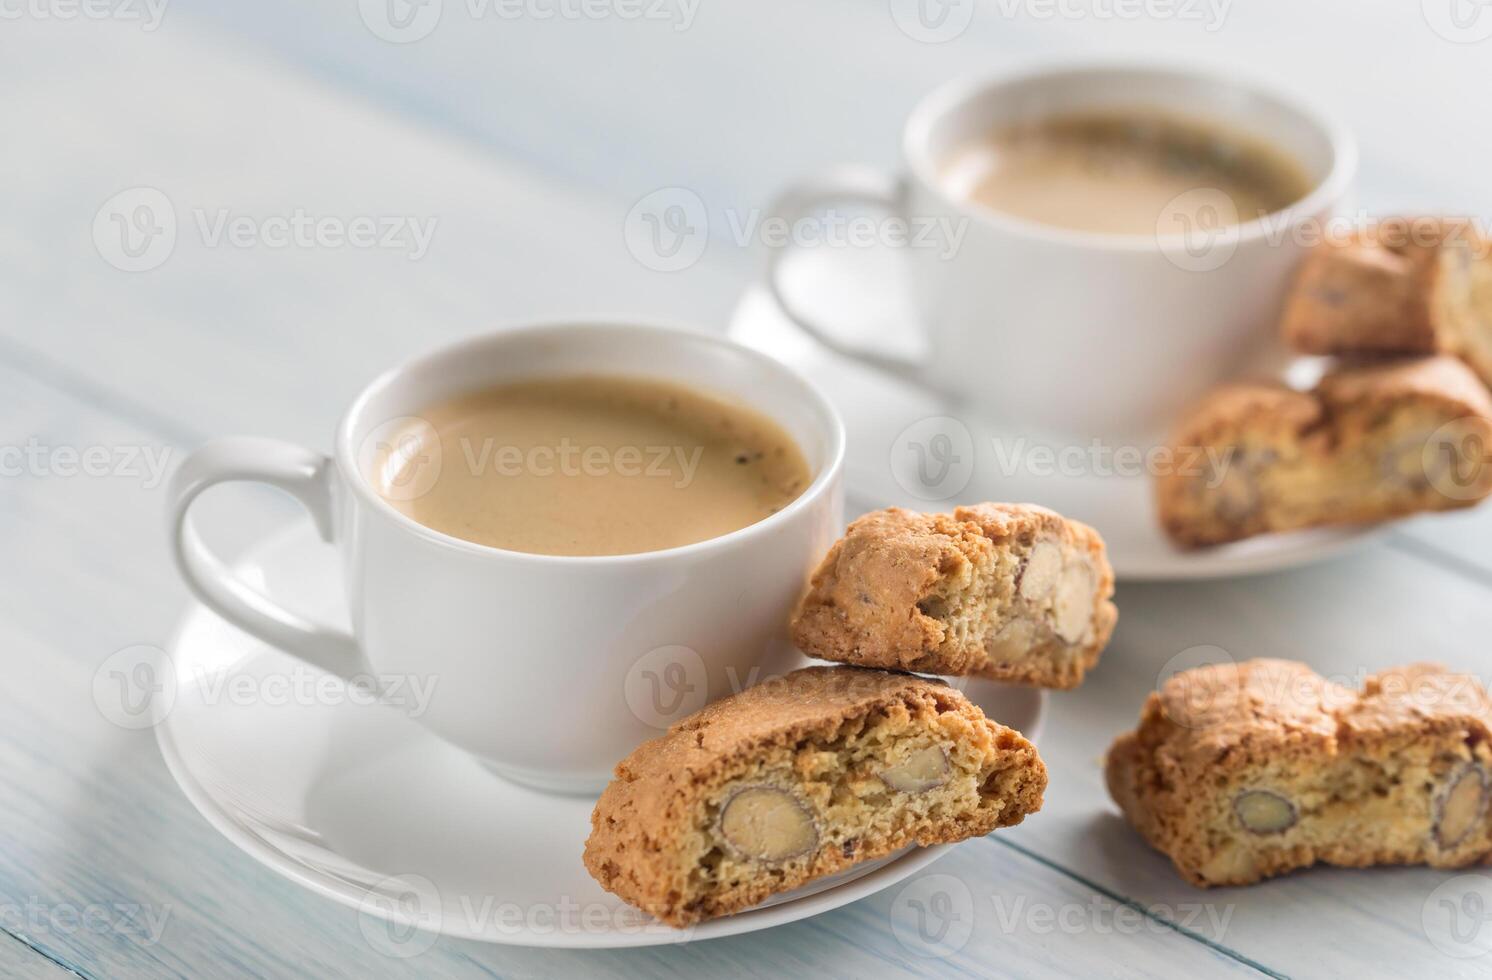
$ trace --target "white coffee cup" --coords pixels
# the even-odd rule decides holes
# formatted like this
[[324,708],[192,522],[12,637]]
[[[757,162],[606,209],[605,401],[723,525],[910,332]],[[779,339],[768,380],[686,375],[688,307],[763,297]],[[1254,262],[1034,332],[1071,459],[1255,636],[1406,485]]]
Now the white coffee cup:
[[[1348,130],[1321,112],[1266,86],[1187,67],[1084,66],[1047,68],[1003,77],[953,81],[925,97],[906,123],[902,145],[905,172],[897,176],[855,166],[839,169],[786,192],[772,211],[789,222],[804,220],[826,205],[848,202],[884,210],[915,227],[958,227],[963,235],[956,249],[906,247],[907,279],[927,354],[917,361],[847,342],[845,325],[823,322],[805,311],[830,305],[825,287],[807,303],[804,276],[785,275],[795,249],[773,250],[769,284],[786,315],[831,350],[962,400],[1000,424],[1078,436],[1151,434],[1169,425],[1178,411],[1216,382],[1234,375],[1272,339],[1284,292],[1313,235],[1341,204],[1356,171],[1356,149]],[[1303,167],[1313,185],[1307,196],[1277,215],[1220,228],[1171,228],[1164,219],[1153,236],[1091,233],[1035,224],[951,194],[938,169],[953,149],[1006,125],[1070,111],[1156,109],[1210,122],[1267,140]]]
[[[492,333],[443,348],[381,375],[359,395],[340,424],[332,457],[290,443],[240,436],[211,442],[190,455],[172,478],[169,512],[172,546],[180,572],[198,598],[236,626],[333,674],[383,686],[392,678],[421,679],[432,691],[417,720],[436,734],[475,755],[506,777],[551,792],[597,792],[615,764],[636,745],[707,702],[792,667],[799,657],[788,642],[787,622],[808,574],[842,530],[844,430],[834,408],[804,379],[771,358],[717,337],[669,328],[608,323],[566,323]],[[437,400],[506,381],[579,374],[630,375],[678,381],[755,408],[780,424],[800,447],[814,475],[810,486],[786,508],[755,524],[699,543],[649,553],[590,557],[551,556],[502,550],[459,539],[419,524],[390,505],[371,484],[368,470],[388,454],[378,441]],[[186,517],[193,500],[208,487],[229,481],[261,481],[285,490],[306,506],[322,536],[341,550],[353,628],[351,634],[313,623],[241,581],[206,548]]]

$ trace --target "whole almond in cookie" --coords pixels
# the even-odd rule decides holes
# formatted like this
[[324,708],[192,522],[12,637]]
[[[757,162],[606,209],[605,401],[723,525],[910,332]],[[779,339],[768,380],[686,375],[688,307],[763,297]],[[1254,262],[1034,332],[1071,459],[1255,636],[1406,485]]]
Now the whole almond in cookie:
[[1127,819],[1152,846],[1169,856],[1184,878],[1199,886],[1246,884],[1318,863],[1349,867],[1383,864],[1424,864],[1441,868],[1467,867],[1492,860],[1492,824],[1487,807],[1492,790],[1492,703],[1476,680],[1426,663],[1391,669],[1369,678],[1360,692],[1331,683],[1302,664],[1278,659],[1201,667],[1172,676],[1145,704],[1138,729],[1121,736],[1109,750],[1106,766],[1108,789]]
[[951,514],[925,514],[894,508],[868,514],[855,521],[818,567],[791,625],[794,642],[810,656],[851,664],[945,675],[976,675],[1052,688],[1073,688],[1096,663],[1115,626],[1117,611],[1111,600],[1114,579],[1102,539],[1094,529],[1034,505],[982,504],[958,508]]
[[584,854],[585,866],[603,887],[666,923],[681,926],[746,909],[778,893],[905,847],[958,841],[1018,823],[1040,807],[1048,774],[1033,745],[1018,733],[986,718],[980,709],[944,683],[904,674],[848,667],[805,668],[712,704],[628,755],[596,805]]

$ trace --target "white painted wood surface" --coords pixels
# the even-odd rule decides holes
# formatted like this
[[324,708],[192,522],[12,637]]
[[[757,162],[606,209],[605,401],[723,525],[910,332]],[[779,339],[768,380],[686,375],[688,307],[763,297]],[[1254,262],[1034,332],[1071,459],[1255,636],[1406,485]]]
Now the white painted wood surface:
[[[600,311],[661,315],[718,329],[761,256],[732,242],[727,218],[760,206],[789,178],[841,160],[893,163],[899,119],[929,85],[955,74],[1049,56],[1159,54],[1228,63],[1314,90],[1357,128],[1365,150],[1361,199],[1368,208],[1437,207],[1492,214],[1485,174],[1492,138],[1481,104],[1492,43],[1452,44],[1433,33],[1417,2],[1235,2],[1217,31],[1196,22],[1101,19],[1113,4],[1069,3],[1086,17],[1038,19],[1046,4],[979,3],[967,31],[944,45],[919,44],[900,32],[886,2],[703,2],[689,22],[472,20],[467,3],[447,1],[440,26],[422,42],[393,46],[370,35],[350,0],[179,1],[155,32],[130,21],[18,17],[0,33],[0,215],[0,444],[176,454],[209,435],[250,431],[327,447],[338,411],[371,374],[416,350],[502,321]],[[147,472],[73,478],[35,471],[0,479],[0,644],[11,679],[1,690],[0,972],[30,976],[321,976],[1106,975],[1479,976],[1492,973],[1492,957],[1451,959],[1428,940],[1421,914],[1447,875],[1418,869],[1308,872],[1252,889],[1194,892],[1120,823],[1102,790],[1098,759],[1173,657],[1202,644],[1236,656],[1289,655],[1346,678],[1409,659],[1440,659],[1486,676],[1492,609],[1492,511],[1408,523],[1362,551],[1318,567],[1255,580],[1121,589],[1122,626],[1100,669],[1080,691],[1055,696],[1043,752],[1054,775],[1046,809],[1019,829],[961,847],[922,876],[952,876],[968,890],[969,940],[943,958],[896,939],[896,891],[788,928],[689,947],[589,954],[495,948],[444,940],[416,960],[389,960],[363,942],[355,915],[270,874],[217,836],[174,789],[148,733],[120,731],[97,713],[90,692],[94,670],[115,649],[164,640],[186,597],[166,561],[159,487]],[[429,253],[417,261],[374,250],[207,247],[191,213],[247,212],[438,217]],[[692,188],[709,206],[712,238],[701,262],[681,273],[650,272],[627,253],[622,228],[633,201],[666,185]],[[110,195],[139,185],[161,189],[181,220],[175,253],[154,271],[124,274],[100,259],[89,229]],[[296,512],[274,495],[230,492],[206,502],[215,537],[231,550]]]

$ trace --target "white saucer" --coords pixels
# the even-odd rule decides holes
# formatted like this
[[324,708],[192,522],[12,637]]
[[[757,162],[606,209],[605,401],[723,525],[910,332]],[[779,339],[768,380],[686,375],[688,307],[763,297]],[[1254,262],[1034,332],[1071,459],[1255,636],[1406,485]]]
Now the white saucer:
[[[240,632],[195,603],[182,621],[170,651],[176,678],[174,702],[155,730],[166,764],[188,798],[211,824],[255,859],[292,880],[357,910],[364,937],[395,957],[416,954],[433,942],[436,933],[503,944],[579,948],[647,946],[732,935],[784,924],[845,905],[906,878],[941,855],[944,847],[914,848],[804,887],[747,912],[678,931],[654,922],[599,888],[580,863],[593,799],[542,794],[504,781],[391,708],[348,699],[345,685]],[[346,625],[337,554],[302,523],[269,540],[239,567],[240,575],[310,616]],[[976,682],[962,687],[990,716],[1035,738],[1046,702],[1042,691]]]
[[[1266,536],[1218,548],[1189,552],[1176,549],[1163,534],[1154,513],[1151,478],[1131,463],[1132,476],[1099,469],[1104,465],[1086,446],[1072,446],[1070,440],[1004,431],[988,421],[970,417],[939,396],[832,354],[795,327],[763,285],[746,290],[733,312],[730,336],[800,369],[820,387],[844,416],[848,432],[847,477],[872,506],[898,505],[924,510],[983,500],[1038,503],[1095,526],[1104,536],[1117,577],[1126,581],[1172,581],[1246,575],[1287,568],[1331,557],[1376,533],[1374,528],[1325,529]],[[916,321],[897,282],[897,255],[887,250],[856,250],[854,255],[815,256],[811,254],[784,269],[808,313],[818,312],[823,323],[845,324],[844,338],[877,338],[875,343],[906,354]],[[941,461],[927,451],[944,446]],[[813,293],[815,283],[832,285]]]

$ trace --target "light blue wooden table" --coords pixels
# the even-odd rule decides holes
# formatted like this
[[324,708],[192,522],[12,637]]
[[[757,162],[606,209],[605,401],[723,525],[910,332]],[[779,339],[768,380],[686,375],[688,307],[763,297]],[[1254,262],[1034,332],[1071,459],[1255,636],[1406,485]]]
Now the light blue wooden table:
[[[929,976],[1478,976],[1492,973],[1492,956],[1448,956],[1436,890],[1455,876],[1419,869],[1309,872],[1248,890],[1193,891],[1119,822],[1102,789],[1098,758],[1175,655],[1197,645],[1217,645],[1233,656],[1289,655],[1346,679],[1400,661],[1429,658],[1492,674],[1492,511],[1406,523],[1349,556],[1315,567],[1247,581],[1121,588],[1122,625],[1100,668],[1080,690],[1054,697],[1043,749],[1053,775],[1046,809],[1021,827],[955,849],[911,884],[955,896],[970,928],[960,947],[938,957],[896,938],[890,924],[899,889],[793,926],[704,944],[624,952],[548,952],[443,940],[415,960],[386,959],[362,939],[355,914],[275,876],[220,838],[176,791],[147,732],[125,732],[100,716],[90,694],[95,668],[123,646],[164,643],[186,599],[164,552],[162,485],[143,460],[172,458],[210,435],[249,431],[327,447],[338,412],[370,375],[416,350],[502,321],[593,311],[668,316],[719,330],[762,258],[717,229],[698,263],[676,274],[648,270],[628,253],[622,227],[632,203],[662,186],[691,188],[716,218],[760,206],[790,178],[843,159],[891,165],[900,119],[925,89],[946,77],[1042,57],[1159,54],[1243,66],[1315,92],[1349,119],[1363,141],[1363,204],[1492,213],[1485,95],[1492,42],[1475,40],[1478,6],[1461,0],[1459,29],[1439,0],[1276,0],[1138,8],[1099,0],[1055,4],[998,0],[923,8],[968,25],[943,44],[917,41],[912,3],[718,0],[643,6],[657,16],[541,17],[558,5],[532,0],[515,19],[481,14],[477,0],[448,0],[428,35],[404,44],[380,39],[389,7],[346,0],[175,1],[108,5],[68,19],[64,0],[35,0],[0,24],[0,447],[40,447],[40,457],[0,479],[0,643],[8,673],[0,698],[0,973],[22,976]],[[217,217],[295,213],[438,218],[428,251],[211,243]],[[105,201],[138,186],[163,192],[180,218],[174,251],[150,272],[121,272],[96,249],[90,229]],[[232,550],[294,514],[276,498],[229,491],[207,503],[213,539]],[[66,454],[98,446],[113,460],[103,475],[67,475]]]

